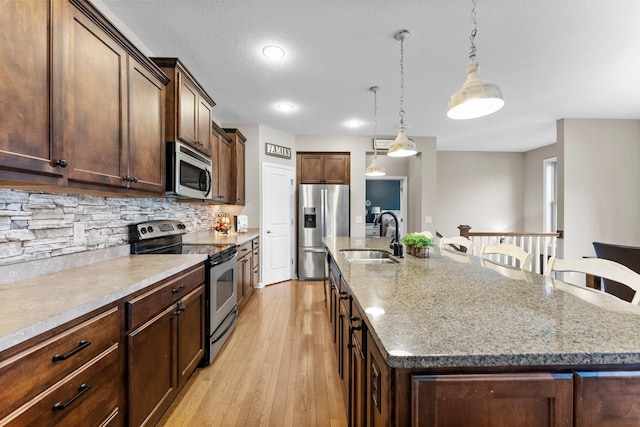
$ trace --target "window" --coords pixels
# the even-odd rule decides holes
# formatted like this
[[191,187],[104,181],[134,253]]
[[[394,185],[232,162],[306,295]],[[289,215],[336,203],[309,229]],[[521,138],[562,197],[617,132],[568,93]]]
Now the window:
[[544,232],[557,232],[557,157],[543,160],[543,204],[543,224]]

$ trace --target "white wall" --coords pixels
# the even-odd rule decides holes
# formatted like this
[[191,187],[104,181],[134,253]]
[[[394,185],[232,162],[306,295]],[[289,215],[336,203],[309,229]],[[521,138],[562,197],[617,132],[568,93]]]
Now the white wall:
[[634,246],[640,246],[640,190],[640,124],[640,120],[575,119],[558,120],[558,142],[563,149],[562,162],[559,157],[559,172],[563,176],[558,180],[564,183],[558,202],[558,218],[559,228],[564,229],[564,258],[579,258],[583,256],[596,256],[592,246],[592,241],[601,241]]
[[459,235],[458,225],[467,224],[472,227],[472,231],[481,232],[504,231],[523,232],[524,153],[482,152],[454,152],[438,151],[437,156],[437,230],[444,236]]

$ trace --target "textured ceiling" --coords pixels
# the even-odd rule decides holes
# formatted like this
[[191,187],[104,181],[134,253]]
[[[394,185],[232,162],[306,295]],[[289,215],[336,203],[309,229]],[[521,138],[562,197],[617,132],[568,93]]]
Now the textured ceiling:
[[[149,55],[178,56],[217,103],[213,114],[223,123],[259,123],[294,134],[333,135],[373,135],[373,96],[368,87],[378,85],[378,135],[394,136],[397,130],[400,92],[400,44],[392,35],[403,28],[412,34],[405,42],[405,120],[408,136],[436,136],[439,150],[523,151],[556,142],[555,121],[562,118],[605,118],[640,119],[640,0],[479,0],[477,7],[478,33],[476,39],[481,78],[499,86],[505,99],[505,107],[494,115],[467,121],[456,121],[446,118],[448,97],[464,83],[468,61],[471,1],[453,0],[412,1],[346,0],[259,0],[199,1],[195,0],[101,0],[147,46]],[[266,44],[279,44],[288,52],[281,62],[268,61],[259,53]],[[278,113],[273,106],[282,101],[293,103],[297,108],[289,114]],[[350,119],[361,119],[365,126],[351,130],[343,124]]]

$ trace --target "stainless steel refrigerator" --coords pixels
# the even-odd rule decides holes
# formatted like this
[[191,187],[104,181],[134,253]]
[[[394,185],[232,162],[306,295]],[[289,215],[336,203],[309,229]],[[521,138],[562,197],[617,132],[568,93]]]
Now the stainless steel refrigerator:
[[298,278],[303,280],[322,279],[326,277],[325,264],[325,252],[323,242],[323,238],[327,236],[349,236],[349,189],[348,185],[310,184],[301,184],[299,188],[298,231]]

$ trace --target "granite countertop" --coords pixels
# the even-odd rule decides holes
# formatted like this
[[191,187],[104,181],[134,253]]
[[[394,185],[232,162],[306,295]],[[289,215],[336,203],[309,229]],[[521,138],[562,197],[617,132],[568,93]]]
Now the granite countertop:
[[[389,251],[389,238],[365,238],[335,237],[325,239],[325,244],[347,282],[377,345],[391,367],[406,368],[490,367],[527,366],[572,366],[622,364],[640,364],[640,308],[598,291],[568,284],[530,272],[496,266],[472,256],[443,256],[438,248],[432,248],[430,258],[418,258],[408,255],[396,264],[350,264],[338,251],[345,248],[377,248]],[[384,313],[379,315],[369,314],[371,308],[383,309]]]
[[76,268],[0,285],[0,300],[4,304],[0,314],[0,352],[18,344],[153,284],[200,263],[206,259],[206,255],[182,255],[169,254],[163,255],[124,256]]
[[259,228],[251,228],[245,233],[237,233],[233,232],[227,235],[213,231],[202,231],[190,233],[183,235],[183,243],[188,244],[212,244],[217,245],[234,244],[239,245],[259,236]]

